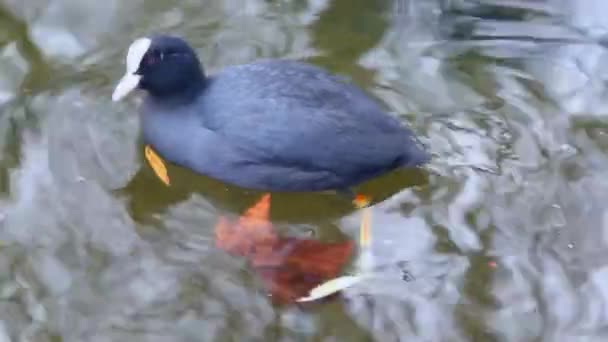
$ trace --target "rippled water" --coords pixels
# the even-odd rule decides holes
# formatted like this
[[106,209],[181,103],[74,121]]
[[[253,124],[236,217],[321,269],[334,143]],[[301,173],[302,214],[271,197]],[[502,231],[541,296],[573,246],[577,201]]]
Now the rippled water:
[[[605,79],[608,74],[608,3],[604,0],[324,0],[292,1],[232,0],[182,1],[177,5],[162,1],[2,0],[0,11],[0,242],[0,341],[469,341],[605,341],[608,337],[608,212],[603,208],[608,195],[608,99]],[[435,156],[425,171],[389,175],[361,187],[379,200],[373,208],[374,256],[385,267],[379,276],[344,292],[340,299],[310,308],[274,306],[244,261],[215,248],[213,228],[220,215],[238,215],[260,196],[172,167],[173,186],[166,188],[144,162],[134,101],[112,104],[110,94],[124,67],[124,51],[133,38],[154,30],[183,34],[197,48],[208,71],[262,57],[302,58],[347,76],[377,96],[413,127]],[[323,194],[273,196],[272,219],[284,234],[335,242],[357,238],[360,213],[334,196]]]

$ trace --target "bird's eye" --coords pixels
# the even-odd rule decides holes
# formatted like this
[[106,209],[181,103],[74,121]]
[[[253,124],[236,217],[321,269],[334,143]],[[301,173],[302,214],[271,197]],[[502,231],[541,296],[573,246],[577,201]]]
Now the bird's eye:
[[172,57],[178,57],[182,55],[182,53],[178,51],[170,50],[166,52],[166,55]]
[[147,54],[145,58],[144,59],[144,63],[149,66],[153,65],[159,62],[163,57],[162,53],[158,51],[152,51],[151,53]]
[[144,60],[145,64],[148,65],[153,65],[157,63],[157,57],[153,55],[148,55]]

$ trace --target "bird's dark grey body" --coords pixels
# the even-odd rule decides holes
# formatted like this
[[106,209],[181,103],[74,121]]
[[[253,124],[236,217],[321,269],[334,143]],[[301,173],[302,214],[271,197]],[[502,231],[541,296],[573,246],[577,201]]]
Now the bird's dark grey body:
[[378,103],[357,87],[313,65],[294,61],[278,60],[264,60],[248,64],[228,67],[213,76],[206,76],[194,50],[181,38],[164,35],[136,39],[131,45],[127,57],[127,71],[115,89],[112,98],[116,102],[138,87],[147,92],[141,111],[144,142],[152,146],[164,159],[210,177],[242,187],[270,191],[301,191],[344,190],[396,168],[421,165],[429,159],[429,155],[419,147],[412,133],[395,118],[384,112]]
[[174,163],[214,178],[243,187],[273,191],[314,191],[347,188],[399,167],[420,165],[428,160],[428,155],[417,145],[412,133],[395,118],[384,112],[378,104],[359,89],[317,67],[293,61],[266,60],[248,64],[228,67],[216,75],[206,78],[199,94],[188,101],[169,102],[147,97],[142,110],[144,141],[155,148],[162,157]]

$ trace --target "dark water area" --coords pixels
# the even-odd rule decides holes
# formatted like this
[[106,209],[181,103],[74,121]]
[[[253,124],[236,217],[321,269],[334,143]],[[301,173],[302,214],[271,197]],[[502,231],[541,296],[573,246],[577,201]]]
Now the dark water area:
[[[608,337],[608,212],[603,209],[608,198],[608,101],[606,81],[608,74],[608,2],[601,0],[296,0],[292,1],[232,0],[180,1],[1,0],[0,15],[0,341],[492,341],[606,341]],[[320,65],[359,84],[411,127],[434,157],[425,169],[392,173],[361,186],[358,190],[372,195],[373,256],[383,270],[330,301],[309,307],[274,305],[247,261],[216,247],[214,229],[220,216],[236,217],[259,199],[262,193],[235,188],[169,165],[173,185],[166,187],[144,161],[135,97],[118,104],[111,102],[112,89],[124,71],[124,53],[133,39],[151,32],[177,33],[192,42],[209,74],[229,65],[270,57],[297,59]],[[358,240],[361,213],[346,200],[333,194],[273,194],[270,218],[281,235],[333,243]],[[356,267],[353,261],[342,272],[346,275]]]

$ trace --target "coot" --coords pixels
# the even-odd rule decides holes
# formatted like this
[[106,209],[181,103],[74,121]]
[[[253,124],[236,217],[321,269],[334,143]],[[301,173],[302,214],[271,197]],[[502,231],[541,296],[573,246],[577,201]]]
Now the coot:
[[126,73],[115,89],[111,99],[118,101],[137,88],[148,92],[141,108],[143,136],[145,143],[150,145],[167,161],[219,180],[246,188],[268,191],[304,191],[347,190],[351,187],[397,168],[420,166],[431,158],[418,144],[414,134],[395,118],[384,112],[379,104],[357,87],[318,67],[295,61],[269,59],[242,65],[231,66],[212,76],[207,76],[193,48],[181,38],[167,35],[155,35],[135,40],[129,48],[126,59]]

